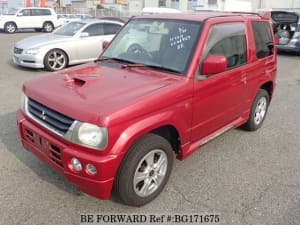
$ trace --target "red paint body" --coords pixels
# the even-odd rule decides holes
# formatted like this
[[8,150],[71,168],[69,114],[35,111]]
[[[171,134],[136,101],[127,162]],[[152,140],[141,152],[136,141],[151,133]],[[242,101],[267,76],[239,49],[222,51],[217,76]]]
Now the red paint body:
[[[250,21],[268,21],[256,16],[230,16],[210,18],[210,17],[224,14],[208,13],[197,15],[177,15],[158,16],[162,18],[205,21],[204,26],[188,71],[185,77],[139,67],[131,68],[114,68],[90,63],[40,77],[27,82],[23,86],[24,93],[31,98],[65,115],[78,120],[107,127],[109,132],[108,145],[104,151],[98,151],[73,144],[54,134],[29,118],[20,110],[17,115],[22,142],[25,148],[31,151],[52,167],[64,174],[68,180],[78,186],[81,191],[102,199],[110,198],[115,176],[125,154],[132,144],[141,136],[163,126],[171,126],[176,129],[180,137],[180,152],[177,157],[183,159],[196,150],[208,139],[227,127],[238,127],[249,119],[250,108],[258,89],[270,81],[274,90],[276,71],[276,55],[257,60],[255,43]],[[222,22],[238,22],[246,23],[247,45],[247,64],[201,81],[196,81],[196,76],[199,66],[200,60],[211,25]],[[98,168],[99,173],[94,176],[89,175],[84,171],[76,173],[67,168],[72,157],[78,158],[83,164],[92,163]],[[61,167],[51,160],[51,153],[53,146],[57,146],[61,151]],[[74,78],[80,78],[86,82],[82,87],[74,82]],[[33,134],[35,141],[29,141],[26,137],[28,130]]]

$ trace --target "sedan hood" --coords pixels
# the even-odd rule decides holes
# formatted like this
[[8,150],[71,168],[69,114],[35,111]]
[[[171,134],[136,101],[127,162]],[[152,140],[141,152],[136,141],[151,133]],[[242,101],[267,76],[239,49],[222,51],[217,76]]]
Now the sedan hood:
[[71,36],[57,35],[53,33],[49,34],[47,34],[30,37],[22,40],[18,42],[15,46],[15,47],[23,49],[38,48],[44,46],[42,45],[47,45],[59,42],[62,42],[70,40],[73,37]]
[[[126,116],[126,121],[136,117],[141,113],[146,114],[148,109],[150,114],[157,107],[163,107],[163,104],[170,104],[170,102],[180,100],[176,96],[181,85],[188,79],[181,77],[160,72],[141,68],[122,68],[116,64],[107,63],[107,65],[99,65],[96,63],[90,63],[73,68],[54,73],[28,81],[24,85],[24,90],[25,94],[37,101],[63,114],[75,119],[87,122],[100,124],[106,126],[122,121]],[[177,92],[174,88],[178,88]]]

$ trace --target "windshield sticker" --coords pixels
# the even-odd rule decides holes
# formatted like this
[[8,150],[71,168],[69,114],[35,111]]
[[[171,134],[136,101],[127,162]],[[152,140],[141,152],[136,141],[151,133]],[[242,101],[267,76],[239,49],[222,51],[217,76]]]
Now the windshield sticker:
[[184,27],[180,27],[179,26],[177,35],[173,36],[170,37],[170,43],[171,47],[175,46],[177,50],[179,50],[185,47],[185,42],[191,40],[191,35],[188,35],[187,33],[187,29]]

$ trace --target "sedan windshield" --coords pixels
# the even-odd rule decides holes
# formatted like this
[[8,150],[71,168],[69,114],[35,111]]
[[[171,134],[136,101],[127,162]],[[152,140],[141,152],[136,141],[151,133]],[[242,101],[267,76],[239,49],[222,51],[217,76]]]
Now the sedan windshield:
[[86,23],[74,22],[70,22],[56,30],[54,33],[54,34],[61,35],[72,36],[76,34],[85,24]]
[[[189,65],[190,60],[193,55],[200,32],[201,24],[200,22],[176,20],[164,19],[132,19],[118,35],[105,51],[102,56],[103,58],[110,59],[121,62],[127,61],[132,63],[132,66],[136,66],[136,65],[148,67],[150,69],[159,70],[177,74],[184,75]],[[126,67],[131,66],[129,63]]]

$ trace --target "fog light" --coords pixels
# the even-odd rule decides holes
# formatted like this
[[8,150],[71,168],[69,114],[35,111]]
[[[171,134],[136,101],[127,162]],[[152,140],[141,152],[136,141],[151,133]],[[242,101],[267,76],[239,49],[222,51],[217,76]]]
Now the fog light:
[[87,164],[86,168],[87,172],[93,175],[97,174],[97,168],[92,164]]
[[72,158],[71,161],[73,169],[79,172],[80,171],[82,171],[82,165],[78,159],[76,158]]

